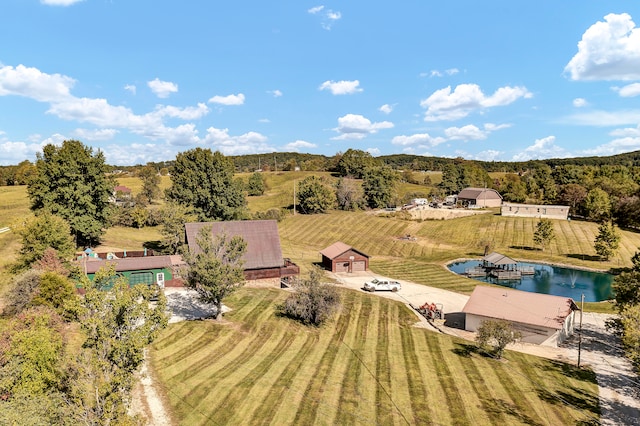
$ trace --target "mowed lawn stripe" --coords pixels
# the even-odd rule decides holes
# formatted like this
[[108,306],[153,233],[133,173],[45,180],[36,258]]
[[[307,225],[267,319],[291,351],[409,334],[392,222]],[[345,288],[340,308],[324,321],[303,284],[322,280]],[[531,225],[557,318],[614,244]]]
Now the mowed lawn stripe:
[[319,335],[315,332],[308,332],[304,330],[298,330],[298,335],[304,338],[303,344],[296,350],[294,350],[298,345],[292,347],[288,354],[290,358],[288,362],[282,364],[283,366],[282,370],[278,376],[269,387],[265,386],[267,391],[261,403],[256,404],[256,410],[251,414],[251,418],[247,420],[247,424],[256,425],[267,425],[271,423],[281,405],[291,403],[286,398],[286,392],[294,383],[294,379],[302,364],[313,351],[319,342]]
[[412,330],[407,327],[400,328],[400,334],[402,345],[401,351],[404,362],[404,369],[407,375],[408,386],[410,394],[410,400],[412,415],[409,421],[413,421],[414,424],[424,424],[432,422],[428,391],[423,380],[423,375],[420,371],[420,363],[416,347]]
[[[461,390],[457,386],[457,380],[459,377],[452,373],[448,361],[455,362],[456,360],[451,357],[443,357],[442,345],[445,344],[439,336],[434,339],[429,338],[428,348],[431,361],[427,364],[435,369],[436,375],[442,386],[442,391],[446,401],[446,406],[452,419],[459,425],[468,424],[472,424],[472,419],[466,411],[466,408],[460,394]],[[425,330],[414,330],[419,333],[422,333],[424,337],[432,337],[430,336],[424,336]],[[444,407],[440,406],[438,410],[444,410]]]
[[[197,376],[213,374],[212,369],[216,368],[220,369],[228,368],[228,365],[220,361],[228,359],[229,365],[237,362],[238,351],[243,347],[243,342],[249,340],[251,344],[256,345],[264,341],[255,339],[252,334],[247,332],[239,334],[229,330],[230,326],[225,324],[220,324],[224,338],[213,340],[204,337],[201,342],[185,347],[180,353],[187,351],[187,356],[178,358],[175,362],[185,367],[169,379],[180,382],[186,382]],[[253,328],[257,322],[257,318],[266,319],[271,311],[269,307],[273,304],[273,293],[264,292],[272,297],[268,298],[256,297],[256,305],[250,304],[245,305],[253,315],[246,318],[246,322],[241,326],[244,330]],[[215,351],[216,363],[211,362],[211,351]],[[240,317],[245,317],[240,312]],[[229,313],[227,317],[233,317]],[[204,351],[198,351],[201,347]]]
[[[360,381],[363,369],[363,359],[365,343],[369,337],[370,317],[372,313],[372,297],[363,297],[355,313],[357,320],[345,336],[343,344],[348,350],[346,353],[347,361],[344,363],[345,367],[342,377],[336,377],[336,380],[340,380],[342,384],[339,395],[339,399],[337,407],[337,417],[334,423],[341,424],[353,423],[358,417],[354,418],[354,414],[368,411],[374,401],[369,401],[363,400],[362,395],[364,389]],[[371,413],[372,417],[376,413]]]
[[391,366],[389,350],[389,328],[391,324],[389,312],[390,303],[385,303],[387,299],[379,298],[379,307],[376,346],[375,352],[376,358],[376,367],[375,372],[377,380],[375,389],[376,411],[377,424],[391,424],[396,410],[390,398],[392,389],[391,382]]
[[[315,371],[312,375],[312,379],[303,393],[303,397],[298,406],[298,409],[293,424],[312,424],[316,420],[321,403],[325,396],[323,395],[331,372],[335,368],[334,363],[340,351],[344,349],[342,343],[348,330],[351,325],[353,308],[356,307],[355,292],[346,291],[342,293],[342,309],[340,317],[337,323],[336,331],[333,335],[329,344],[325,349],[322,357],[316,367]],[[324,416],[324,407],[322,407]]]
[[[281,360],[292,347],[297,340],[304,342],[304,336],[299,336],[286,329],[281,335],[273,335],[269,344],[265,345],[259,353],[254,353],[254,359],[259,362],[253,366],[254,361],[245,363],[246,367],[228,376],[228,380],[224,381],[215,377],[211,378],[216,381],[225,392],[212,400],[208,407],[216,413],[215,418],[225,424],[246,424],[251,417],[250,407],[255,407],[258,403],[262,403],[267,392],[271,387],[270,385],[285,364]],[[265,376],[270,376],[270,380],[266,380],[267,383],[261,383],[261,379]],[[241,405],[246,405],[244,410],[240,409]],[[238,379],[242,374],[244,378]]]

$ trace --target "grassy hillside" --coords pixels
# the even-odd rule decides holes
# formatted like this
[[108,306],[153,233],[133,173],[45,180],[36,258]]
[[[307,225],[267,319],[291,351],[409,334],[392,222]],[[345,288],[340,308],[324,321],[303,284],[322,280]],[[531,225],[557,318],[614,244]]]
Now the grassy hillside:
[[233,310],[222,324],[210,321],[172,324],[153,345],[151,353],[153,366],[162,381],[178,422],[184,425],[236,424],[241,425],[294,424],[302,425],[401,424],[475,425],[503,424],[516,425],[597,424],[599,413],[597,388],[593,374],[564,364],[508,351],[505,360],[499,361],[478,352],[474,345],[460,339],[412,327],[417,317],[402,304],[367,294],[350,291],[342,292],[342,309],[334,321],[319,329],[309,329],[274,313],[274,306],[283,300],[286,293],[279,290],[245,288],[226,301]]

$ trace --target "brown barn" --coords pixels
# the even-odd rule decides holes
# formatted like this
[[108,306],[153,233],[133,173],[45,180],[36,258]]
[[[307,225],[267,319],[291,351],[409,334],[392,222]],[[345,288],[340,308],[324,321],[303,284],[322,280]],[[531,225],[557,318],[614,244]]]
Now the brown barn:
[[496,190],[485,188],[465,188],[458,194],[457,201],[466,207],[472,208],[499,207],[502,203],[502,197]]
[[197,234],[203,227],[208,226],[212,227],[213,236],[224,233],[229,237],[238,236],[242,237],[247,244],[246,252],[243,257],[245,279],[249,281],[261,281],[277,283],[299,275],[299,267],[288,259],[283,258],[276,220],[248,220],[246,221],[202,222],[185,224],[186,238],[189,249],[197,253],[200,249],[196,241]]
[[368,270],[369,264],[369,256],[341,242],[337,242],[319,252],[322,256],[322,264],[324,268],[333,272],[359,272]]

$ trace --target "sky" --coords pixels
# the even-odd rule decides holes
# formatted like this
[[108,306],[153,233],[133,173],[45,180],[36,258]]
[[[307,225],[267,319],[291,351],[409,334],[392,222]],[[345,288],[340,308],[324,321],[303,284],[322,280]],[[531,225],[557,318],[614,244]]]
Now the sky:
[[121,166],[173,160],[177,153],[198,147],[233,155],[294,151],[331,156],[351,148],[377,155],[404,154],[500,161],[611,155],[640,149],[640,27],[640,2],[628,0],[446,1],[431,0],[320,2],[301,0],[170,1],[166,0],[3,0],[0,6],[0,166],[35,160],[44,145],[74,139],[104,153],[109,164]]

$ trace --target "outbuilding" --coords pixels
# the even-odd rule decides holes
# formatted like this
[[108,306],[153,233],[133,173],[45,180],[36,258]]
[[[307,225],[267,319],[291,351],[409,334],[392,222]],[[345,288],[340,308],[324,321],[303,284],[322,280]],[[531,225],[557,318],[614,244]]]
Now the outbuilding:
[[190,251],[197,253],[201,250],[196,241],[199,231],[206,226],[211,227],[213,236],[224,234],[228,237],[241,236],[247,245],[245,254],[242,259],[244,263],[244,276],[247,281],[262,282],[266,284],[275,284],[286,283],[290,278],[299,276],[299,267],[289,259],[283,258],[276,220],[247,220],[244,221],[201,222],[185,224],[186,240]]
[[476,331],[483,321],[490,320],[505,320],[511,323],[513,328],[523,334],[521,341],[531,343],[552,346],[556,346],[574,333],[575,311],[579,310],[572,298],[529,292],[504,288],[479,285],[475,289],[462,310],[465,315],[465,331]]
[[360,272],[368,270],[369,266],[369,256],[366,254],[342,242],[337,242],[319,252],[322,256],[322,264],[324,268],[332,272]]
[[462,190],[457,197],[457,202],[461,203],[464,206],[470,208],[475,208],[498,207],[502,204],[502,197],[496,190],[487,188],[476,188],[470,187]]
[[527,217],[538,218],[556,219],[567,220],[568,218],[570,206],[560,205],[543,205],[527,204],[505,203],[501,206],[501,216]]
[[113,266],[117,275],[127,278],[131,286],[138,284],[142,284],[151,285],[156,284],[162,287],[183,286],[182,281],[177,277],[179,268],[184,264],[181,257],[176,255],[162,255],[158,256],[126,257],[122,258],[112,257],[108,259],[95,258],[90,256],[86,256],[78,260],[79,265],[88,278],[93,281],[96,273],[102,268],[106,268]]

